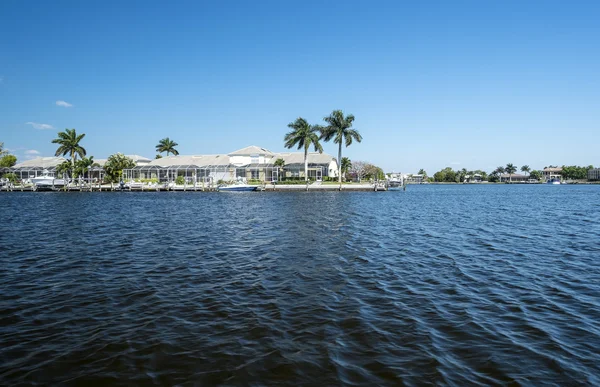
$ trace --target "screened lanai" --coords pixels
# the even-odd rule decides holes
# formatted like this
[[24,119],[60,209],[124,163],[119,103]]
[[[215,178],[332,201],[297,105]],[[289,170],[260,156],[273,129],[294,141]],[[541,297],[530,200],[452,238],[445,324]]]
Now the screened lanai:
[[43,175],[53,176],[57,176],[56,170],[59,165],[66,161],[66,159],[62,157],[38,157],[38,158],[27,160],[10,168],[10,172],[14,173],[20,180],[25,180]]
[[269,182],[278,180],[278,167],[275,167],[272,163],[266,164],[260,164],[250,164],[236,167],[236,178],[240,178],[248,180],[258,180],[262,182]]

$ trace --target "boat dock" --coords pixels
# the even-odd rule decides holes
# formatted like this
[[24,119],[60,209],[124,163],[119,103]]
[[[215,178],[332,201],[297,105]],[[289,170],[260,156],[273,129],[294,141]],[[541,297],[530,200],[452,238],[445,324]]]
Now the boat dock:
[[[0,186],[0,192],[123,192],[214,192],[218,191],[218,187],[214,185],[208,185],[204,186],[198,185],[172,185],[136,186],[121,188],[119,184],[105,185],[82,185],[63,187],[47,187],[41,188],[34,185],[6,185]],[[296,192],[301,191],[330,192],[337,191],[360,192],[366,192],[370,191],[377,192],[387,191],[388,187],[384,184],[345,184],[341,187],[337,184],[324,184],[314,183],[312,184],[265,184],[257,186],[256,191],[270,192],[281,191]]]

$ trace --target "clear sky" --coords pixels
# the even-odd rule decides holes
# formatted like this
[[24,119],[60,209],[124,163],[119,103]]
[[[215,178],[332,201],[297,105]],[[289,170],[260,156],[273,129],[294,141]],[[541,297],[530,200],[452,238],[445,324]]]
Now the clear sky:
[[[415,172],[424,167],[430,174],[444,167],[491,170],[509,162],[538,169],[550,164],[600,165],[600,1],[280,1],[138,1],[22,1],[0,0],[0,140],[20,158],[54,154],[55,146],[50,143],[58,131],[73,127],[87,135],[82,144],[97,159],[118,152],[154,157],[156,142],[167,136],[179,143],[180,154],[226,153],[252,144],[284,152],[283,138],[289,123],[300,115],[316,125],[335,108],[353,114],[364,141],[343,150],[350,159],[371,161],[389,171]],[[335,144],[324,144],[325,151],[337,156]]]

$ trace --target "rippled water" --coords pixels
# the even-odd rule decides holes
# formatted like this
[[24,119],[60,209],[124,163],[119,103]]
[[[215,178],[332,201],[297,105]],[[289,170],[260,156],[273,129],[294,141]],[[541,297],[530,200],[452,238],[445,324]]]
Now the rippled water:
[[1,193],[0,201],[0,383],[78,384],[315,385],[533,384],[600,385],[600,186],[458,186],[410,186],[406,192],[358,193],[335,192],[254,193]]

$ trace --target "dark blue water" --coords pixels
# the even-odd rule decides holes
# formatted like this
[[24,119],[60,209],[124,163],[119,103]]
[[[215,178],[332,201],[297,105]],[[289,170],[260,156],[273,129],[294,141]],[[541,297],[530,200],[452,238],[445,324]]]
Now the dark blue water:
[[509,385],[600,385],[600,186],[410,186],[406,192],[367,193],[1,193],[0,203],[0,385],[36,384],[288,385]]

